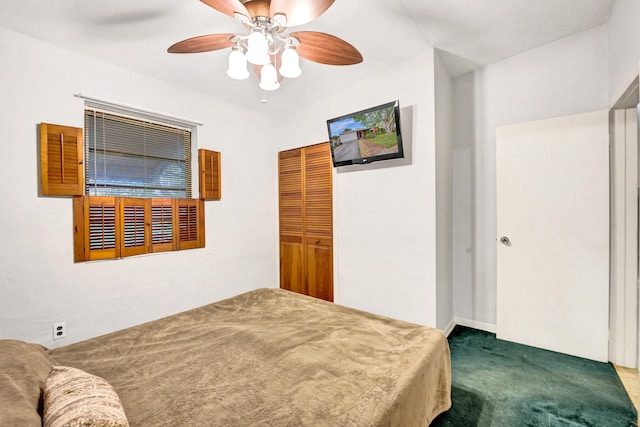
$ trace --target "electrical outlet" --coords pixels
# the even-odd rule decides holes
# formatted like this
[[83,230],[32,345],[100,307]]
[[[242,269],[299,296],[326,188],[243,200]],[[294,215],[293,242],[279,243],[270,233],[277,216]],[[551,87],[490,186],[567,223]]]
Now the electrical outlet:
[[62,338],[66,338],[66,322],[59,322],[53,324],[53,340],[61,339]]

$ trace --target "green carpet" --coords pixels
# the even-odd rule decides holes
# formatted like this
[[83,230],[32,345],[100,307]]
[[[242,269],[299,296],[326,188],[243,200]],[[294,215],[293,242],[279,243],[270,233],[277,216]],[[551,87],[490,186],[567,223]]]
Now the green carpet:
[[431,426],[482,427],[516,427],[525,426],[574,427],[590,426],[597,427],[621,427],[636,426],[637,414],[612,365],[589,360],[496,339],[495,334],[457,326],[449,336],[452,362],[452,409],[435,419]]

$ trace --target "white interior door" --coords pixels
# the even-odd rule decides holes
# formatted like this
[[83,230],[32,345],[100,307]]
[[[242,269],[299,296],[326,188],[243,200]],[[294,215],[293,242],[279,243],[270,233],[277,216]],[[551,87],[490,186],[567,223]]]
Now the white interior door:
[[608,112],[603,111],[506,126],[497,128],[496,156],[497,169],[497,331],[498,338],[601,361],[608,361],[609,265],[609,157]]

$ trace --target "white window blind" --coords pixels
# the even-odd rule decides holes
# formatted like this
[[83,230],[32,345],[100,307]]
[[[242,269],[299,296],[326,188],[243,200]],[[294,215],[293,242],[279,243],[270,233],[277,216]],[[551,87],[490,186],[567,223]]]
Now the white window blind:
[[86,195],[149,198],[191,198],[191,130],[156,123],[146,120],[117,115],[93,109],[86,109],[85,114],[85,151]]

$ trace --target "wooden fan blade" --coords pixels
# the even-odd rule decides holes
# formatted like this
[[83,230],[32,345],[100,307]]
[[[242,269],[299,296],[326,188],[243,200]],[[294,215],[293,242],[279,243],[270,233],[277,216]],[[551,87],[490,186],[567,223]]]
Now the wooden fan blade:
[[249,13],[244,5],[238,0],[201,0],[202,2],[224,14],[229,16],[234,17],[234,12],[242,13],[246,16],[249,16]]
[[236,35],[229,33],[225,34],[214,34],[195,37],[178,42],[168,48],[168,53],[196,53],[212,51],[226,48],[235,45],[235,42],[230,40]]
[[296,49],[299,55],[309,60],[319,63],[331,65],[350,65],[357,64],[363,61],[363,57],[357,49],[345,41],[329,34],[309,31],[292,32],[290,36],[297,38],[300,42]]
[[271,18],[277,14],[284,14],[287,18],[286,26],[288,27],[302,25],[312,21],[321,15],[333,4],[335,0],[299,0],[295,1],[287,0],[271,0],[270,13],[271,11]]

